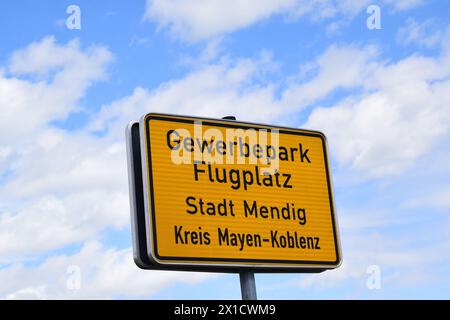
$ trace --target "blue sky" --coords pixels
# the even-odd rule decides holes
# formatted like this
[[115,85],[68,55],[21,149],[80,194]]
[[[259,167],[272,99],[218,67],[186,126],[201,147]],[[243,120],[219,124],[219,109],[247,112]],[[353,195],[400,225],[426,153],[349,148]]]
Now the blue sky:
[[[233,114],[241,120],[322,130],[329,138],[336,201],[344,261],[342,268],[317,275],[285,274],[257,274],[258,297],[266,299],[356,299],[448,298],[450,294],[450,135],[450,3],[436,0],[324,1],[319,0],[179,1],[19,1],[0,4],[0,265],[0,298],[63,298],[240,299],[238,275],[141,271],[132,262],[124,133],[125,124],[150,111],[218,117]],[[81,30],[66,27],[68,5],[78,5],[81,13]],[[381,29],[368,29],[368,5],[377,5],[381,14]],[[379,270],[380,287],[370,289],[366,282],[373,280],[372,265]]]

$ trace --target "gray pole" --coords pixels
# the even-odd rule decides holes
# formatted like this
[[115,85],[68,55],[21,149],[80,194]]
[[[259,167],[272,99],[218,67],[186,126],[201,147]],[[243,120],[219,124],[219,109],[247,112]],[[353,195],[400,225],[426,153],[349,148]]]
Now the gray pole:
[[239,272],[241,289],[242,300],[257,300],[256,286],[254,272],[248,271]]
[[[248,271],[243,271],[239,273],[241,289],[242,300],[257,300],[256,285],[254,272]],[[236,117],[232,116],[227,116],[222,118],[222,119],[229,120],[236,120]]]

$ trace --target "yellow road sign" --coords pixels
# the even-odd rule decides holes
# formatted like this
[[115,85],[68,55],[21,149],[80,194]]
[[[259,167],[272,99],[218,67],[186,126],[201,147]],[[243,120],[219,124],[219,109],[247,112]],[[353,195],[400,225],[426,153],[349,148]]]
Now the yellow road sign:
[[147,114],[139,122],[145,216],[146,249],[150,263],[161,266],[178,266],[230,268],[248,268],[266,270],[322,270],[338,267],[341,261],[340,246],[334,205],[326,139],[322,133],[290,128],[283,128],[232,121],[157,114]]

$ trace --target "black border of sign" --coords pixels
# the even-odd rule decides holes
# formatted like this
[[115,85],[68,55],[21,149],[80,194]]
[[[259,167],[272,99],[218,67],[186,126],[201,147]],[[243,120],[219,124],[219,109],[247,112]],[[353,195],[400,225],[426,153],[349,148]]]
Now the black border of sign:
[[[336,267],[341,263],[341,258],[337,233],[333,196],[330,177],[327,148],[324,134],[319,132],[309,132],[297,131],[298,129],[272,126],[260,124],[255,124],[235,121],[228,123],[222,120],[197,117],[189,117],[173,115],[174,116],[165,116],[161,114],[155,114],[151,113],[144,116],[145,126],[145,135],[147,150],[147,156],[148,178],[150,183],[149,196],[149,203],[151,207],[152,233],[151,237],[153,250],[155,257],[162,262],[167,261],[180,261],[195,262],[193,261],[236,263],[251,263],[274,264],[264,266],[264,268],[282,268],[282,264],[291,265],[285,267],[292,268],[302,268],[302,265],[313,265],[321,267],[329,266]],[[152,165],[150,135],[150,120],[155,120],[193,124],[197,121],[201,121],[205,125],[242,129],[277,129],[282,134],[291,134],[295,135],[317,137],[321,139],[322,143],[326,172],[328,192],[336,257],[336,261],[314,261],[292,260],[245,259],[229,258],[210,258],[188,257],[161,257],[158,253],[155,218],[155,211],[152,172]],[[257,266],[248,265],[249,268],[257,268]]]
[[138,122],[131,122],[127,128],[126,133],[129,179],[131,219],[133,247],[133,257],[135,262],[139,267],[144,269],[150,267],[152,263],[147,254],[146,232],[145,211],[145,196],[143,188],[143,169],[141,163],[140,133],[139,124]]

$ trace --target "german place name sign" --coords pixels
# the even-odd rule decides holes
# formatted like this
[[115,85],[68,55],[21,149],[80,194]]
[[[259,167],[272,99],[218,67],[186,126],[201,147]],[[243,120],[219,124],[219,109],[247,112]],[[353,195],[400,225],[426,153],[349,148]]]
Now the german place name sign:
[[341,252],[335,211],[326,140],[325,136],[320,132],[233,121],[150,113],[146,115],[138,122],[130,124],[127,130],[127,143],[133,231],[133,244],[135,260],[140,267],[154,269],[169,269],[211,271],[226,271],[244,269],[265,272],[317,272],[338,267],[341,262]]

